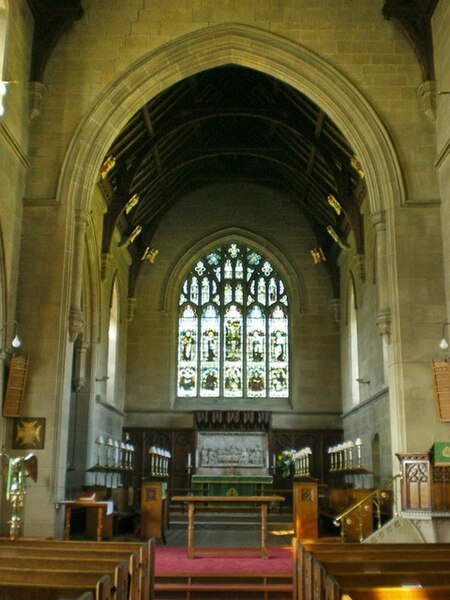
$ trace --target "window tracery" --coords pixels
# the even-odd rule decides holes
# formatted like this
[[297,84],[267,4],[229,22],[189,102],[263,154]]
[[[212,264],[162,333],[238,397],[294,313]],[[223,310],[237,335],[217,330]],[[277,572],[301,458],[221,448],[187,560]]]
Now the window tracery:
[[220,246],[195,263],[182,284],[179,299],[177,361],[177,396],[187,398],[286,398],[289,394],[289,304],[284,282],[270,261],[249,247],[232,242]]

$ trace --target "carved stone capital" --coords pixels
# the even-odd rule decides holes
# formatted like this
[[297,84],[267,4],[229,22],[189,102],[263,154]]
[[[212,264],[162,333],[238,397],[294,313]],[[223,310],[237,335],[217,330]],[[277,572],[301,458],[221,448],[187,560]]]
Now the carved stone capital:
[[371,213],[369,217],[371,223],[376,230],[385,230],[386,228],[385,211],[383,210],[384,211],[380,211],[373,213]]
[[424,82],[417,88],[417,92],[421,101],[423,113],[431,120],[434,121],[436,117],[436,82],[433,80],[429,80]]
[[389,344],[391,340],[391,315],[389,309],[384,311],[379,311],[378,316],[377,314],[376,324],[379,334],[383,337],[387,344]]
[[135,311],[137,303],[137,298],[135,297],[128,297],[127,314],[127,318],[128,322],[132,322],[134,319],[135,315]]
[[83,313],[81,309],[77,307],[71,307],[69,314],[69,341],[74,342],[80,333],[84,331],[85,322]]
[[48,87],[44,84],[38,81],[31,81],[28,86],[29,102],[29,109],[28,114],[30,121],[40,116],[41,112],[41,107],[42,101],[48,90]]

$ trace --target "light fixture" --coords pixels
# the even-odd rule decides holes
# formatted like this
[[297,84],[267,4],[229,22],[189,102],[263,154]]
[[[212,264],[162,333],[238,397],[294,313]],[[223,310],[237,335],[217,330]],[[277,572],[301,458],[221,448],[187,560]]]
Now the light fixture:
[[139,201],[139,196],[138,194],[134,194],[128,201],[125,206],[125,213],[128,214],[134,207]]
[[439,344],[439,348],[443,350],[447,350],[449,348],[448,337],[448,332],[447,330],[447,335],[446,337],[446,332],[445,330],[450,324],[449,322],[445,322],[442,327],[442,338]]
[[100,168],[100,175],[102,179],[105,179],[109,171],[114,167],[116,163],[116,159],[113,155],[109,155],[104,161]]
[[314,248],[310,250],[310,253],[314,264],[318,264],[322,262],[326,261],[326,258],[322,248],[318,247],[320,248]]
[[137,225],[132,232],[128,237],[123,243],[119,244],[119,247],[123,247],[127,248],[133,243],[137,236],[141,233],[142,229],[142,225]]
[[13,338],[11,342],[12,347],[17,349],[21,346],[22,342],[17,332],[18,328],[18,323],[15,319],[11,319],[7,321],[0,328],[0,334],[9,324],[13,323],[14,325],[13,334]]
[[342,207],[336,198],[331,194],[327,197],[328,204],[333,208],[337,215],[340,215],[342,211]]
[[147,246],[143,255],[141,258],[142,261],[146,260],[152,264],[153,264],[156,258],[159,253],[159,250],[151,247]]

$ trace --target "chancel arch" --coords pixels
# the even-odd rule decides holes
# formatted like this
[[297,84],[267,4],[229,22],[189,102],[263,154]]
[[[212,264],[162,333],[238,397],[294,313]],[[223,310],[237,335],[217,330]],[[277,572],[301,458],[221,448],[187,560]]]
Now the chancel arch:
[[[325,60],[306,48],[273,34],[243,25],[227,24],[207,28],[184,36],[148,54],[115,80],[103,93],[79,127],[67,153],[58,187],[58,202],[68,202],[70,208],[89,210],[92,200],[92,191],[98,179],[99,169],[108,148],[132,115],[148,100],[182,79],[203,70],[227,64],[238,64],[264,72],[287,83],[308,96],[321,107],[338,126],[358,155],[365,171],[370,211],[386,210],[388,223],[387,234],[388,248],[392,243],[392,213],[394,206],[404,204],[404,189],[399,164],[395,151],[384,126],[371,106],[355,86],[340,72]],[[390,282],[391,304],[397,300],[397,284],[393,276]],[[400,440],[403,434],[399,423],[393,423],[393,430],[399,427],[395,437]],[[401,386],[392,392],[402,404]],[[82,245],[75,243],[75,256],[83,251]],[[394,253],[388,252],[388,260],[394,261]],[[390,277],[394,272],[394,268],[386,270]],[[395,344],[392,351],[398,352]],[[399,326],[394,320],[393,327]]]

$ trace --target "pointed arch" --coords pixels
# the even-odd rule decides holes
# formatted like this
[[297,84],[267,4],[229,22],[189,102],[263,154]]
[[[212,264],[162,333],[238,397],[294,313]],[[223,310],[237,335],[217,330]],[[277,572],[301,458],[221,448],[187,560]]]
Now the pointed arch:
[[[162,46],[139,59],[105,88],[76,130],[66,153],[58,184],[57,201],[62,204],[67,203],[70,210],[89,210],[101,163],[108,148],[131,116],[157,94],[186,77],[204,70],[227,64],[236,64],[264,72],[290,85],[310,98],[334,121],[357,154],[365,172],[370,213],[385,211],[387,227],[387,267],[389,295],[387,310],[392,312],[392,339],[399,337],[399,321],[396,317],[399,309],[399,297],[394,236],[394,208],[405,203],[405,190],[398,158],[386,128],[371,105],[353,83],[342,73],[325,59],[308,49],[273,33],[242,24],[229,23],[210,27],[185,35]],[[404,396],[400,372],[398,384],[392,386],[392,400],[396,446],[401,446],[405,438],[403,420],[399,417],[404,409]],[[66,272],[74,274],[74,289],[76,289],[76,268],[84,248],[79,243],[72,253],[66,252]],[[402,364],[400,344],[392,344],[392,365]],[[70,290],[66,295],[67,315],[70,309],[76,314],[77,306],[70,307]],[[73,231],[67,240],[68,246],[74,247],[75,236]],[[76,292],[71,295],[78,302]]]

